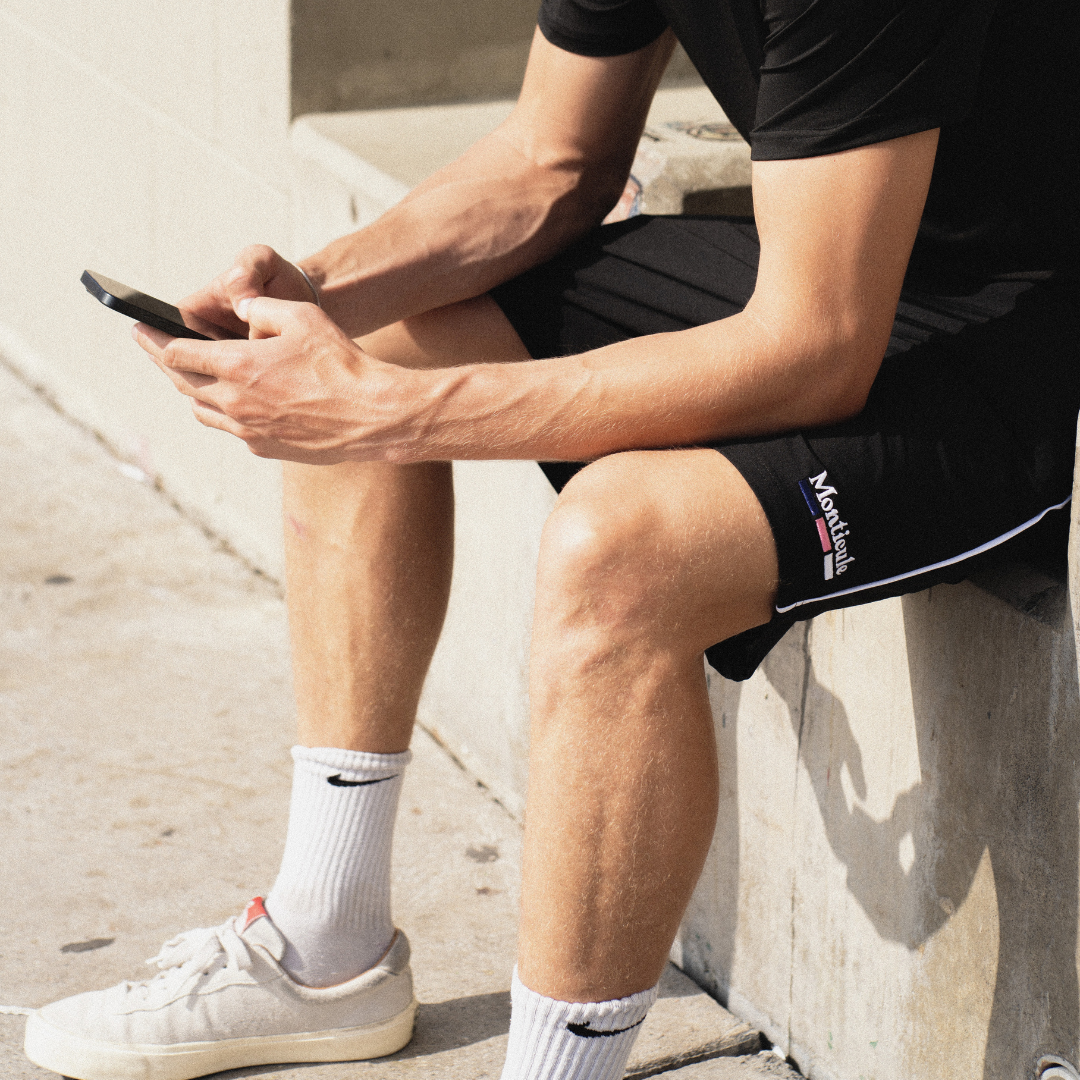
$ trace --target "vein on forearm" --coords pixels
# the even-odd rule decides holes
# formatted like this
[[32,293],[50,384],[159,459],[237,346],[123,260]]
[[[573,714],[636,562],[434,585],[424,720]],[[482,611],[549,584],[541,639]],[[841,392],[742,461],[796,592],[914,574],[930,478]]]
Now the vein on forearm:
[[588,460],[621,450],[695,445],[719,439],[745,437],[830,423],[853,411],[845,389],[853,368],[865,364],[865,344],[828,337],[792,336],[746,312],[709,326],[633,339],[577,356],[508,364],[469,365],[422,374],[426,391],[413,401],[410,444],[423,447],[426,458]]

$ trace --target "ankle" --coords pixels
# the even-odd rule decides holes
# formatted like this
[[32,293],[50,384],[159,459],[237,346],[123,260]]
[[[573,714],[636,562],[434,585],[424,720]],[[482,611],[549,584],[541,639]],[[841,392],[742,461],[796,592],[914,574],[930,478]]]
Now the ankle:
[[267,911],[288,945],[281,965],[297,981],[315,987],[345,982],[373,966],[388,948],[394,933],[390,905],[390,875],[392,836],[402,776],[411,754],[375,754],[331,748],[295,747],[293,790],[288,833],[280,873],[267,899]]
[[312,918],[308,914],[278,907],[270,896],[266,901],[267,914],[284,939],[286,948],[280,963],[282,967],[295,982],[311,987],[325,987],[341,984],[373,968],[384,956],[392,943],[396,930],[392,925],[371,925],[363,928],[333,926]]
[[624,998],[601,1002],[563,1002],[543,996],[527,988],[520,980],[515,969],[512,987],[512,1013],[509,1046],[501,1080],[621,1080],[638,1031],[656,997],[656,987]]

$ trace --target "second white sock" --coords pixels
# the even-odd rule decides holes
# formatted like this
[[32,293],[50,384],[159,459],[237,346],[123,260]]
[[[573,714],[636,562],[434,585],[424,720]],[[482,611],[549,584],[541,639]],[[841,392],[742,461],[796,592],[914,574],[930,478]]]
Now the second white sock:
[[287,839],[279,876],[266,900],[267,913],[288,942],[282,966],[299,982],[312,986],[328,986],[343,982],[371,968],[389,947],[394,931],[390,908],[390,871],[393,830],[404,770],[412,753],[376,754],[332,748],[296,747],[292,750],[294,773]]
[[527,988],[520,980],[515,969],[511,990],[512,1010],[509,1044],[501,1080],[622,1080],[631,1049],[642,1024],[657,995],[657,987],[622,998],[599,1002],[579,1003],[565,1002],[543,996]]

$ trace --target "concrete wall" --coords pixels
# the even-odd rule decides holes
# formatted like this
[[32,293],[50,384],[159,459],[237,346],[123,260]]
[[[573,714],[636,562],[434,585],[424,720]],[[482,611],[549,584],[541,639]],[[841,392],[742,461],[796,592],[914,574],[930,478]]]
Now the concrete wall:
[[[538,0],[402,0],[358,3],[353,0],[293,0],[291,44],[293,115],[487,99],[517,96],[539,7]],[[687,85],[701,82],[680,47],[665,77],[667,85]]]
[[148,474],[163,477],[169,490],[257,563],[276,570],[281,564],[277,537],[278,469],[251,456],[241,444],[193,423],[186,405],[129,338],[129,320],[105,312],[78,284],[82,269],[91,268],[165,298],[179,298],[228,265],[237,250],[256,239],[292,251],[289,155],[289,7],[286,0],[111,1],[102,5],[54,0],[0,0],[0,253],[0,354],[50,391],[68,412],[89,424]]
[[[277,575],[281,570],[279,470],[230,439],[192,424],[186,406],[129,340],[127,320],[105,314],[77,283],[83,269],[94,269],[166,299],[177,300],[225,267],[243,245],[262,241],[297,259],[329,235],[308,205],[294,213],[294,165],[289,146],[289,122],[300,112],[512,95],[519,85],[537,6],[534,0],[431,3],[427,0],[376,0],[363,4],[333,0],[192,0],[182,5],[156,0],[88,4],[72,0],[0,0],[0,249],[7,271],[0,276],[0,355],[48,392],[249,559]],[[683,53],[669,69],[673,84],[697,81]],[[339,227],[338,233],[356,226],[358,210]]]
[[1042,1052],[1075,1058],[1080,1021],[1077,982],[1078,751],[1076,659],[1071,617],[1066,609],[1048,625],[967,583],[821,617],[792,631],[745,686],[713,677],[712,686],[726,800],[707,868],[682,929],[677,952],[687,969],[782,1046],[815,1078],[1026,1077]]
[[292,28],[293,115],[515,95],[520,83],[539,5],[536,0],[402,0],[392,3],[357,3],[353,0],[295,0]]

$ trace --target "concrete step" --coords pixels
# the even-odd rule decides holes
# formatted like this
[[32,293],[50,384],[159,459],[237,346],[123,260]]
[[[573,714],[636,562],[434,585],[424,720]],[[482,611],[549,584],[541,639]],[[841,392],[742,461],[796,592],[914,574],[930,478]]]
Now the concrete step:
[[665,1080],[755,1080],[755,1078],[777,1080],[796,1080],[799,1075],[780,1055],[772,1051],[764,1051],[753,1055],[730,1057],[718,1057],[682,1068],[665,1074]]
[[[49,1075],[21,1057],[22,1015],[10,1012],[147,973],[140,962],[179,930],[219,923],[273,883],[286,826],[292,728],[284,606],[276,586],[224,549],[88,435],[65,420],[0,366],[0,770],[0,815],[6,867],[0,878],[0,1075],[7,1080],[38,1080]],[[433,739],[419,731],[403,792],[394,867],[397,919],[412,941],[420,1010],[415,1039],[403,1052],[378,1062],[250,1069],[236,1075],[313,1080],[414,1077],[419,1073],[476,1079],[499,1076],[509,1017],[509,983],[515,949],[520,827]],[[758,1032],[728,1013],[680,972],[668,967],[660,1000],[641,1031],[629,1075],[652,1076],[700,1059],[724,1056],[759,1072]]]
[[[492,130],[511,113],[513,100],[306,115],[293,123],[292,142],[297,171],[295,225],[298,250],[314,250],[339,236],[371,222],[428,175],[457,158],[475,141]],[[750,194],[750,149],[733,128],[711,94],[703,87],[660,89],[654,100],[632,170],[640,185],[638,211],[657,214],[704,213],[752,214]]]

